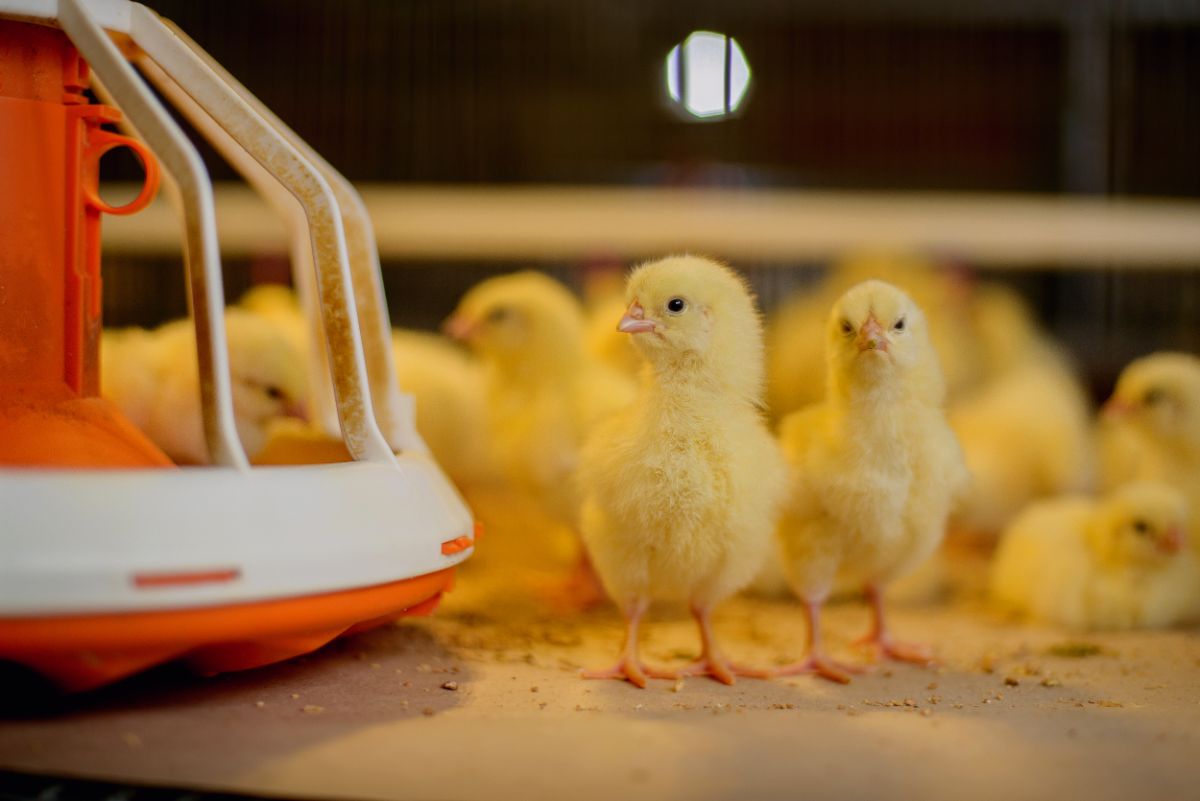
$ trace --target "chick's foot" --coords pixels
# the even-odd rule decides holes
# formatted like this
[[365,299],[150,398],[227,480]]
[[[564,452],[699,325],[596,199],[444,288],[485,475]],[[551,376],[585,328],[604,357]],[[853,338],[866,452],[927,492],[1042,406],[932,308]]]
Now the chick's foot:
[[872,633],[854,643],[864,647],[873,653],[875,659],[883,658],[922,665],[927,667],[936,665],[936,660],[933,649],[925,644],[909,643],[893,640],[889,636]]
[[837,683],[844,684],[850,683],[852,674],[861,674],[866,672],[865,668],[836,661],[821,654],[811,654],[804,659],[795,663],[781,667],[772,672],[772,677],[777,677],[813,674]]
[[648,678],[673,680],[679,678],[680,672],[657,668],[632,660],[623,658],[614,665],[608,669],[582,670],[580,674],[583,679],[609,679],[626,680],[640,688],[646,688]]

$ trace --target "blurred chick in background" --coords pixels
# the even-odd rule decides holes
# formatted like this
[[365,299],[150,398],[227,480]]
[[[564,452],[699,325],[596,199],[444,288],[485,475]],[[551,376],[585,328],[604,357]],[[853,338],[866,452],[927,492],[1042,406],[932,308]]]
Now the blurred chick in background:
[[[509,484],[533,495],[550,517],[578,533],[581,498],[575,474],[584,437],[599,421],[630,404],[634,393],[632,381],[589,356],[586,349],[584,315],[580,302],[566,287],[543,273],[526,271],[488,279],[469,290],[443,328],[448,334],[466,343],[483,361],[486,430],[491,462]],[[568,605],[584,607],[603,601],[603,592],[584,553],[565,590]]]
[[[481,366],[460,347],[439,335],[394,328],[392,335],[392,348],[400,389],[414,396],[417,430],[442,468],[460,486],[489,483],[493,475],[488,462],[485,441]],[[237,305],[269,319],[292,343],[297,353],[307,354],[312,330],[301,309],[295,291],[283,285],[265,284],[251,289],[240,298]]]
[[632,337],[646,361],[636,403],[599,426],[588,439],[580,472],[584,489],[583,534],[605,587],[627,620],[627,639],[618,663],[608,670],[584,671],[584,677],[626,679],[643,688],[648,677],[675,677],[679,673],[645,668],[638,654],[638,632],[641,619],[653,600],[687,600],[700,629],[702,652],[698,661],[682,671],[682,675],[709,675],[729,685],[737,675],[768,676],[733,664],[720,651],[710,624],[713,607],[751,581],[764,560],[786,484],[786,466],[759,412],[764,380],[761,324],[755,301],[743,280],[728,268],[703,258],[682,255],[644,265],[630,276],[627,291],[628,308],[618,328]]
[[[127,417],[177,463],[206,464],[209,460],[203,429],[194,326],[190,318],[170,322],[152,331],[134,329],[105,331],[101,342],[102,395],[116,403]],[[251,459],[266,445],[269,425],[283,417],[302,417],[308,382],[300,355],[276,324],[247,311],[231,308],[225,312],[234,418],[240,440]]]
[[1098,501],[1085,496],[1069,496],[1040,501],[1022,512],[1005,532],[997,550],[991,577],[991,593],[997,604],[1030,617],[1079,629],[1121,629],[1170,626],[1195,615],[1200,591],[1200,575],[1195,556],[1185,545],[1188,510],[1185,496],[1165,484],[1142,482],[1125,485]]
[[[1108,490],[1129,480],[1148,480],[1165,482],[1183,492],[1193,510],[1200,510],[1200,358],[1190,354],[1162,352],[1135,360],[1121,373],[1113,394],[1104,407],[1099,428],[1103,485]],[[1193,545],[1199,547],[1197,517],[1193,511]]]
[[824,403],[790,414],[781,424],[780,439],[793,471],[793,482],[779,530],[783,570],[806,609],[810,628],[807,658],[779,671],[780,676],[812,672],[838,682],[848,682],[847,669],[827,657],[822,650],[819,613],[838,579],[864,587],[874,610],[874,625],[866,640],[887,658],[926,663],[933,659],[929,649],[894,641],[886,625],[882,596],[885,585],[915,568],[933,553],[942,539],[952,504],[969,482],[961,452],[944,414],[944,383],[924,315],[911,298],[894,286],[877,280],[855,286],[839,299],[825,320],[828,395]]
[[975,290],[972,305],[979,350],[985,380],[951,406],[950,421],[961,443],[973,483],[953,519],[954,528],[990,543],[1025,505],[1039,498],[1090,490],[1095,480],[1095,457],[1090,418],[1090,404],[1072,363],[1061,348],[1040,331],[1027,304],[1011,290],[997,285],[984,285]]

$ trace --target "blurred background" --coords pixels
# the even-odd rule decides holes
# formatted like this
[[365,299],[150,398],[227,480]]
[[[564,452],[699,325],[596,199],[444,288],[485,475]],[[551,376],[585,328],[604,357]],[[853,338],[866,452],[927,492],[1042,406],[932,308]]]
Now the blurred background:
[[[1200,3],[1179,1],[1039,2],[1035,0],[786,2],[782,0],[618,2],[607,0],[259,0],[152,0],[151,7],[177,23],[351,180],[371,187],[367,200],[414,188],[538,187],[701,188],[782,198],[827,198],[835,212],[844,191],[872,193],[898,205],[959,199],[987,226],[989,201],[1028,197],[1194,201],[1200,188]],[[976,251],[969,243],[929,254],[1012,285],[1033,304],[1044,324],[1074,352],[1096,397],[1107,394],[1120,367],[1138,355],[1161,349],[1200,350],[1200,253],[1140,256],[1136,249],[1075,257],[1030,248],[1020,259]],[[607,243],[600,220],[595,243],[558,255],[539,249],[427,254],[381,247],[394,325],[436,328],[466,288],[490,274],[535,265],[578,287],[596,264],[627,265],[660,253]],[[106,326],[151,325],[187,313],[179,249],[123,248],[119,241],[105,250]],[[829,247],[782,247],[747,255],[734,246],[717,253],[748,273],[768,311],[792,290],[817,280],[838,253]],[[232,300],[254,283],[290,280],[283,237],[276,244],[236,249],[225,258],[227,291]],[[137,181],[137,163],[117,153],[103,161],[106,180]],[[201,147],[215,181],[236,181],[236,174],[208,147]],[[1032,208],[1029,229],[1062,224]],[[548,231],[556,226],[552,194],[543,208]],[[870,214],[855,235],[871,245]],[[1026,231],[1009,225],[1002,237],[1018,240]],[[440,199],[453,216],[457,194]]]

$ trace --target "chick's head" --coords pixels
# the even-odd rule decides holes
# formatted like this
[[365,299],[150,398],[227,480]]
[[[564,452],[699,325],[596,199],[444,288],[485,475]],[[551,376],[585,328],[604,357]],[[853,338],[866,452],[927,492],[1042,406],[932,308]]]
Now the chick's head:
[[235,418],[240,438],[248,451],[253,454],[265,444],[267,425],[276,418],[285,417],[303,418],[308,385],[303,356],[277,325],[253,313],[231,309],[226,312],[226,332],[229,350],[230,372]]
[[1137,482],[1121,486],[1102,502],[1095,520],[1088,532],[1088,543],[1099,560],[1114,565],[1151,565],[1172,558],[1185,547],[1189,511],[1185,497],[1172,487],[1157,482]]
[[1134,361],[1122,372],[1113,395],[1104,407],[1104,418],[1107,423],[1128,424],[1137,427],[1156,441],[1200,448],[1200,358],[1189,354],[1164,352],[1151,355]]
[[925,316],[908,295],[893,285],[877,280],[870,280],[851,288],[835,304],[828,319],[826,334],[827,356],[831,387],[844,390],[854,386],[871,386],[896,378],[913,378],[941,394],[941,378],[936,356],[931,345]]
[[535,271],[523,271],[489,279],[475,286],[463,297],[455,311],[445,322],[443,329],[450,336],[465,343],[482,358],[504,365],[525,364],[540,364],[550,367],[560,367],[579,359],[583,347],[585,323],[581,303],[565,286],[546,275]]
[[762,325],[753,295],[744,280],[730,268],[711,260],[693,256],[674,256],[640,266],[630,277],[626,291],[627,310],[617,330],[634,335],[634,342],[647,361],[658,371],[690,370],[714,380],[755,403],[760,401],[764,382]]

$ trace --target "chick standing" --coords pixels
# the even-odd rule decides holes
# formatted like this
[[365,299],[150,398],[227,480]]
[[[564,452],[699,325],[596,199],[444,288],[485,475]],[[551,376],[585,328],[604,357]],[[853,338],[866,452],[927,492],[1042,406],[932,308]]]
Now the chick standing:
[[[552,518],[578,532],[581,497],[575,475],[584,438],[598,422],[631,403],[634,392],[632,381],[589,356],[586,347],[583,307],[565,286],[544,274],[532,270],[492,278],[470,289],[444,327],[448,334],[467,343],[484,363],[485,421],[491,452],[489,461],[510,484],[532,494]],[[566,589],[568,604],[585,607],[603,600],[602,592],[584,553]]]
[[1085,496],[1065,496],[1038,502],[1021,513],[1004,533],[997,550],[991,577],[991,595],[1000,605],[1034,618],[1080,629],[1162,627],[1182,621],[1195,611],[1200,579],[1195,556],[1184,548],[1188,506],[1182,494],[1163,483],[1139,482],[1123,486],[1098,502]]
[[764,376],[761,323],[753,298],[743,281],[729,269],[706,259],[682,256],[647,264],[631,275],[627,288],[628,309],[617,328],[631,336],[645,359],[636,403],[598,427],[588,440],[580,466],[584,490],[583,535],[604,585],[627,619],[627,640],[618,663],[609,670],[585,671],[585,677],[627,679],[642,688],[648,676],[671,677],[677,673],[646,669],[638,655],[638,626],[652,600],[686,599],[700,628],[702,655],[684,674],[706,674],[731,685],[736,675],[766,675],[730,664],[717,646],[709,618],[716,604],[750,582],[764,560],[786,484],[786,466],[760,415]]
[[793,467],[793,487],[778,531],[784,570],[793,589],[805,605],[810,626],[808,658],[778,671],[783,675],[813,672],[835,681],[848,682],[847,669],[830,660],[822,651],[819,612],[837,581],[864,586],[874,609],[874,626],[867,638],[885,657],[924,663],[932,659],[927,649],[894,641],[886,626],[881,594],[885,584],[918,566],[940,543],[953,501],[968,483],[963,457],[943,412],[944,386],[938,361],[931,344],[924,315],[908,296],[890,284],[871,280],[849,290],[834,305],[826,326],[827,397],[824,403],[795,412],[782,422],[780,436],[786,456]]
[[[1200,358],[1190,354],[1164,352],[1134,360],[1121,374],[1114,392],[1103,409],[1100,433],[1103,486],[1113,488],[1131,480],[1163,481],[1183,492],[1193,510],[1200,510]],[[1199,546],[1200,525],[1194,512],[1192,528],[1193,546]]]
[[[177,463],[206,464],[210,460],[204,440],[194,326],[190,320],[176,320],[150,332],[140,329],[105,331],[102,340],[102,394],[121,408],[123,413]],[[284,333],[273,323],[257,315],[236,308],[227,310],[225,317],[234,418],[240,440],[251,459],[267,442],[269,425],[282,417],[303,417],[307,383],[302,358]]]

